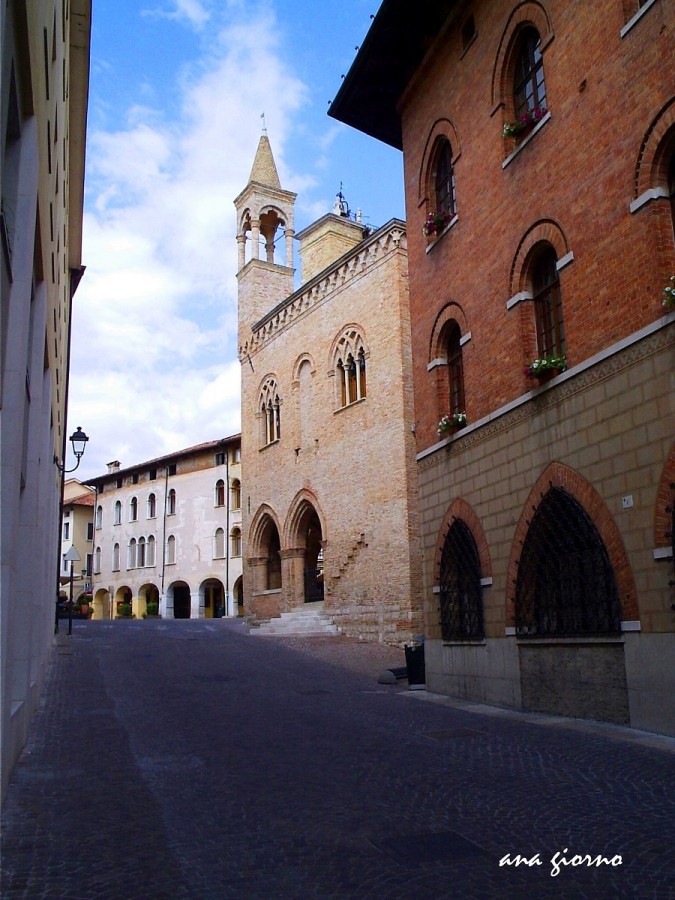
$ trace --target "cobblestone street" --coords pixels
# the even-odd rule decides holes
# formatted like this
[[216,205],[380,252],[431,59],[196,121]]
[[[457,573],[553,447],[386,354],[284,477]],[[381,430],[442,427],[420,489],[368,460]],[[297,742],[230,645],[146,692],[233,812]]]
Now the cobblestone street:
[[[675,741],[622,728],[508,712],[407,690],[407,684],[379,685],[376,678],[384,668],[404,665],[402,650],[339,638],[280,639],[251,636],[241,620],[75,622],[72,635],[59,634],[44,698],[3,808],[2,898],[287,898],[623,898],[675,898],[674,799]],[[606,857],[601,866],[568,865],[557,855]],[[499,865],[506,855],[526,857],[531,865]]]

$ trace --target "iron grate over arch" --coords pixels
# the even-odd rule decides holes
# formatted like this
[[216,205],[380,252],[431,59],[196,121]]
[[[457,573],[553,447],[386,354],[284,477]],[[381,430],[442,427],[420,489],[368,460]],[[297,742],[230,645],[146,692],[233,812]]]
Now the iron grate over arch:
[[443,640],[455,640],[478,639],[484,637],[484,623],[480,563],[478,551],[470,529],[461,519],[455,519],[447,532],[441,554],[439,586],[440,591],[441,630]]
[[615,575],[606,549],[598,530],[580,503],[562,488],[552,487],[543,498],[532,518],[520,558],[516,587],[516,632],[519,637],[556,636],[613,635],[621,633],[621,610]]

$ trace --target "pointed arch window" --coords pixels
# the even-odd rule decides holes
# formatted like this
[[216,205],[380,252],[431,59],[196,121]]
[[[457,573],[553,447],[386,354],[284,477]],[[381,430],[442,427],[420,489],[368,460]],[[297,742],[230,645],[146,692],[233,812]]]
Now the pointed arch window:
[[541,49],[541,42],[539,33],[534,27],[526,27],[521,34],[517,53],[514,77],[514,104],[516,117],[533,112],[537,109],[546,109],[547,107],[543,60]]
[[118,525],[121,524],[122,518],[122,504],[120,500],[116,500],[114,507],[114,525]]
[[362,337],[357,330],[350,329],[342,335],[337,345],[335,357],[335,369],[338,380],[338,395],[337,399],[339,407],[344,407],[366,398],[367,392],[367,376],[366,353]]
[[262,423],[262,445],[268,445],[279,440],[281,435],[280,423],[280,413],[281,401],[279,395],[277,383],[275,378],[271,377],[264,382],[261,392],[259,403],[259,407]]
[[242,548],[241,529],[234,527],[231,532],[231,557],[240,557],[242,554]]
[[566,352],[563,318],[562,301],[556,253],[552,245],[547,245],[536,255],[532,268],[532,282],[539,356],[564,356]]
[[234,479],[231,484],[231,505],[233,510],[239,510],[241,507],[241,485],[239,479]]
[[112,571],[119,571],[120,567],[120,547],[119,543],[115,543],[113,547],[112,562]]
[[147,500],[147,518],[156,518],[156,496],[154,493],[150,493]]
[[176,492],[173,488],[168,492],[167,503],[167,515],[176,515]]
[[602,539],[590,516],[573,496],[561,488],[551,487],[537,508],[530,523],[519,562],[516,586],[516,633],[521,637],[556,636],[612,635],[621,633],[621,610],[615,575]]
[[167,539],[166,556],[166,560],[167,564],[176,564],[176,539],[174,535],[169,535]]
[[455,518],[446,535],[441,556],[439,585],[440,593],[441,633],[444,640],[459,640],[480,639],[484,637],[484,617],[479,554],[472,534],[465,522]]
[[221,507],[225,505],[225,484],[223,479],[219,479],[215,484],[214,497],[214,506]]

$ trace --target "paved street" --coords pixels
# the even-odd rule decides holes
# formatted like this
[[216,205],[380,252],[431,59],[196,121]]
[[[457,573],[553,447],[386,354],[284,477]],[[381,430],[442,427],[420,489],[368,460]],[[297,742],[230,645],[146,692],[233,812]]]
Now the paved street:
[[[276,639],[250,635],[241,621],[75,622],[72,636],[60,633],[43,703],[3,808],[2,898],[279,898],[406,898],[675,897],[675,741],[616,728],[537,716],[524,716],[409,691],[404,680],[393,687],[376,683],[383,668],[403,665],[403,651],[339,638]],[[555,853],[607,858],[599,867],[551,864]],[[499,866],[506,855],[527,857],[531,865]]]

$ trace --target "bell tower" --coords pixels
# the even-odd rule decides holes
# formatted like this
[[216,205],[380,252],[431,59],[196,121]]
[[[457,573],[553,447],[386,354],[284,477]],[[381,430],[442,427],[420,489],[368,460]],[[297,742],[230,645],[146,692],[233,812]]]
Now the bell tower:
[[234,201],[237,218],[238,269],[237,273],[238,291],[239,346],[243,347],[251,336],[251,327],[294,291],[293,246],[294,227],[293,223],[296,194],[282,189],[267,132],[263,127],[248,183]]

